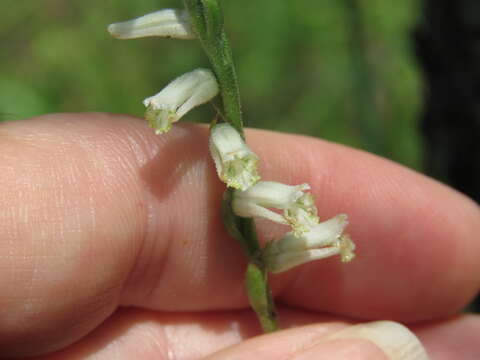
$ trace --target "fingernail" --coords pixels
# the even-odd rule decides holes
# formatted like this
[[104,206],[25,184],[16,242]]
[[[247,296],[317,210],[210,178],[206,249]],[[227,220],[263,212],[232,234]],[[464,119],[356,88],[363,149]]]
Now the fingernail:
[[[429,358],[423,346],[415,335],[406,327],[398,323],[390,321],[378,321],[369,323],[355,325],[345,328],[326,337],[325,340],[329,342],[340,339],[365,340],[372,343],[382,350],[388,360],[428,360]],[[364,357],[357,357],[361,359]]]
[[371,342],[363,339],[332,339],[334,340],[322,341],[314,346],[294,355],[292,359],[295,360],[328,360],[332,359],[339,360],[387,360],[389,359],[386,354]]

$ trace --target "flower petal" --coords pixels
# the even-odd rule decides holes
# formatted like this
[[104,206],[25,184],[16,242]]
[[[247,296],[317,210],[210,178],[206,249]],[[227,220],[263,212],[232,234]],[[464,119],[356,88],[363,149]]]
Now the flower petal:
[[176,9],[164,9],[130,20],[109,25],[108,30],[112,36],[122,39],[129,39],[154,36],[175,38],[182,39],[193,39],[196,37],[191,28],[189,21],[189,17],[187,11]]
[[214,126],[211,130],[210,141],[209,145],[212,157],[215,163],[217,172],[220,179],[230,187],[241,190],[246,190],[259,181],[260,177],[258,174],[257,167],[258,158],[245,143],[236,129],[227,123]]
[[268,271],[274,273],[279,273],[288,270],[292,268],[309,262],[337,255],[340,251],[338,247],[326,247],[326,248],[306,250],[302,251],[288,252],[277,255],[278,256],[264,257],[266,265]]
[[170,83],[156,95],[146,98],[143,102],[147,109],[145,115],[150,127],[154,129],[157,134],[167,132],[171,127],[173,122],[177,121],[191,109],[204,103],[210,100],[218,94],[218,85],[214,75],[209,69],[196,69],[177,78]]

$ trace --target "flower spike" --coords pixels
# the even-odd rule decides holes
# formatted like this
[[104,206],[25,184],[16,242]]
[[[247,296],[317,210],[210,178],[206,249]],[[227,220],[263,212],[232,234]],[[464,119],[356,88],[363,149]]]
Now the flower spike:
[[157,94],[142,101],[147,108],[145,115],[149,125],[154,129],[156,134],[165,133],[171,128],[173,122],[177,121],[189,111],[193,108],[202,104],[210,100],[218,94],[218,85],[214,75],[209,69],[196,69],[177,78],[170,83],[161,91]]
[[182,39],[193,39],[196,37],[191,28],[189,20],[189,16],[186,11],[177,9],[164,9],[124,22],[114,23],[108,26],[109,33],[114,37],[121,39],[130,39],[155,36]]
[[275,273],[279,273],[308,262],[340,254],[342,262],[350,262],[354,257],[355,246],[348,235],[343,233],[344,229],[348,223],[346,215],[342,214],[319,224],[310,231],[299,237],[295,236],[293,233],[289,233],[279,240],[268,243],[263,253],[263,257],[268,271]]
[[[310,190],[309,184],[304,184],[292,186],[276,182],[261,181],[244,191],[236,190],[232,204],[234,212],[239,216],[246,217],[262,217],[283,224],[287,224],[291,226],[295,235],[299,236],[318,224],[317,210],[314,203],[312,195],[303,191]],[[277,213],[267,208],[273,208],[283,210],[283,215]]]
[[216,125],[211,129],[210,142],[210,149],[212,157],[215,163],[217,172],[220,179],[226,183],[228,187],[242,190],[246,190],[260,180],[257,170],[257,166],[258,158],[255,153],[250,150],[236,129],[227,123]]

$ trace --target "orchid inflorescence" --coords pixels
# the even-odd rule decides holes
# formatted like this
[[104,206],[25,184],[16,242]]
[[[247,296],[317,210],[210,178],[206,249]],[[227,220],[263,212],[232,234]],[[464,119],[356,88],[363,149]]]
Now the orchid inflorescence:
[[[353,260],[355,245],[344,231],[348,223],[347,216],[342,214],[320,223],[314,200],[309,184],[289,185],[271,181],[262,181],[257,168],[259,158],[247,145],[244,138],[242,125],[229,120],[227,115],[226,122],[219,123],[215,120],[210,129],[209,148],[219,177],[231,191],[230,209],[235,216],[242,218],[262,218],[291,227],[291,231],[278,240],[270,241],[260,250],[260,254],[256,260],[267,272],[279,273],[308,262],[340,254],[342,262],[347,262]],[[217,94],[221,93],[226,107],[224,93],[228,90],[222,82],[221,70],[215,67],[213,72],[207,69],[196,69],[175,79],[156,95],[146,98],[143,103],[146,107],[145,118],[157,135],[169,131],[173,124],[193,108],[213,99]],[[112,24],[107,29],[115,38],[126,39],[154,36],[183,39],[201,38],[201,29],[195,27],[198,18],[187,11],[175,9],[165,9],[128,21]],[[216,46],[216,39],[209,40],[210,32],[207,28],[204,37]],[[227,46],[226,40],[219,34],[221,46]]]

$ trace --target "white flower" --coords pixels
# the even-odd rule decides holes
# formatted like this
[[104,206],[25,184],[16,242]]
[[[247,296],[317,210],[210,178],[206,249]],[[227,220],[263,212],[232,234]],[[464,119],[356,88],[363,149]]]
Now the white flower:
[[281,239],[267,244],[263,253],[263,257],[268,271],[275,273],[283,272],[299,265],[312,261],[340,254],[342,262],[350,262],[355,256],[354,252],[355,246],[348,235],[343,233],[344,229],[348,223],[346,215],[342,214],[319,224],[310,231],[299,237],[295,236],[293,233],[289,233]]
[[194,39],[195,35],[192,30],[189,21],[189,15],[185,10],[173,9],[164,9],[140,17],[132,20],[112,24],[108,26],[108,30],[112,36],[122,39],[129,39],[154,36],[175,38],[182,39]]
[[[232,204],[233,210],[238,216],[247,217],[262,217],[283,224],[287,224],[291,226],[295,234],[299,235],[310,230],[313,227],[318,224],[317,210],[314,203],[312,195],[303,191],[311,189],[308,184],[304,184],[293,186],[275,182],[261,181],[244,191],[236,190],[234,196]],[[270,210],[267,208],[274,208],[279,210],[283,210],[283,215]]]
[[157,94],[142,101],[147,108],[145,115],[150,127],[155,129],[156,134],[167,132],[171,127],[173,122],[177,121],[184,115],[193,108],[210,100],[218,94],[218,85],[214,75],[209,69],[196,69],[177,78],[170,83],[161,91]]
[[250,150],[236,129],[227,123],[223,123],[215,126],[211,129],[210,138],[210,151],[216,167],[219,178],[223,181],[230,187],[241,190],[245,190],[257,183],[260,178],[257,171],[257,166],[258,158],[255,153]]

